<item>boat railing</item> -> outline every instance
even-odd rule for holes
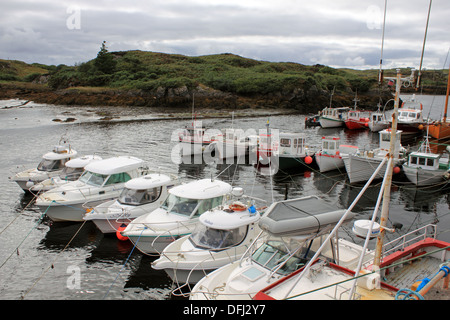
[[[434,224],[429,224],[412,231],[405,234],[404,235],[384,244],[383,247],[383,252],[384,252],[383,256],[386,256],[393,252],[398,251],[404,251],[405,247],[412,243],[420,240],[424,240],[427,238],[431,237],[436,240],[437,232],[437,226]]]
[[[155,248],[154,244],[162,237],[168,237],[172,238],[173,241],[185,235],[186,234],[180,235],[180,229],[185,229],[185,233],[186,232],[190,234],[198,223],[198,219],[190,219],[187,221],[176,221],[176,226],[172,228],[165,230],[156,236],[153,240],[151,244],[152,247]],[[154,228],[150,228],[148,224],[144,224],[146,227],[156,233],[163,230],[159,229],[160,230]],[[159,224],[157,223],[151,223],[152,224],[149,224],[154,226]],[[167,221],[160,224],[163,225],[167,225]],[[163,252],[157,252],[160,256]],[[173,223],[175,222],[171,222],[169,223]]]

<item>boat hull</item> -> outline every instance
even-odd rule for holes
[[[357,183],[364,182],[368,181],[380,164],[382,160],[381,158],[370,158],[370,157],[351,155],[351,154],[343,158],[345,167],[350,183]],[[386,171],[386,163],[378,172],[374,179],[383,179]],[[394,160],[394,166],[400,164],[400,160]]]
[[[109,219],[111,220],[105,219],[93,219],[91,220],[101,232],[105,234],[112,233],[116,233],[122,225],[128,226],[128,224],[133,220],[131,219]]]
[[[366,129],[368,126],[368,122],[364,120],[348,120],[344,122],[347,129],[354,130]]]
[[[162,253],[164,249],[174,241],[180,237],[184,236],[184,234],[175,236],[153,236],[137,235],[121,234],[127,237],[136,247],[140,251],[145,254],[149,254],[158,255]]]
[[[439,122],[432,124],[428,125],[428,133],[434,138],[439,140],[444,139],[450,138],[450,123],[445,122]]]
[[[413,168],[407,165],[403,165],[403,170],[407,178],[414,184],[418,186],[426,186],[438,184],[445,182],[444,175],[448,171],[444,170],[426,170],[419,168],[415,167]]]
[[[343,120],[335,119],[327,117],[320,117],[319,121],[322,128],[329,128],[342,127],[344,126],[344,122]]]
[[[344,168],[344,163],[341,156],[340,155],[336,155],[320,153],[316,153],[315,155],[315,159],[318,166],[320,172],[325,172],[342,169]]]

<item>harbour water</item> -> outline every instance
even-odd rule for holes
[[[120,117],[112,121],[101,120],[113,108],[56,106],[30,103],[18,108],[20,101],[0,101],[1,140],[0,177],[0,209],[2,221],[0,229],[0,300],[91,300],[95,299],[160,300],[174,299],[171,295],[172,283],[164,272],[153,270],[150,264],[156,258],[142,254],[127,241],[120,241],[113,235],[104,235],[91,223],[53,223],[45,218],[41,221],[41,213],[33,203],[33,197],[24,193],[16,184],[8,179],[13,173],[37,166],[42,155],[64,139],[81,155],[97,154],[105,158],[118,155],[131,155],[148,161],[150,169],[178,175],[183,181],[221,175],[218,178],[244,188],[246,193],[273,201],[308,195],[317,195],[340,208],[348,207],[363,186],[350,186],[344,172],[334,171],[321,175],[316,169],[280,171],[274,176],[261,175],[251,164],[204,164],[175,163],[170,156],[173,146],[170,142],[172,132],[187,125],[189,120],[153,120],[159,115],[153,115],[145,108],[118,108]],[[417,189],[400,175],[395,177],[391,195],[390,223],[402,223],[400,235],[432,222],[438,225],[438,239],[450,242],[450,191],[441,187]],[[224,129],[231,127],[244,129],[264,129],[268,119],[271,127],[288,132],[306,132],[309,147],[319,149],[322,135],[338,135],[344,143],[368,149],[378,146],[378,134],[367,131],[351,131],[344,129],[326,129],[304,126],[305,115],[292,115],[233,119],[215,118],[203,120],[205,127]],[[353,210],[359,220],[371,217],[379,189],[378,181],[366,193]],[[440,118],[445,97],[421,96],[424,107],[424,115],[433,119]],[[341,235],[363,242],[352,235],[349,226]],[[53,121],[53,119],[77,119],[71,122]],[[416,147],[418,141],[409,141],[410,148]]]

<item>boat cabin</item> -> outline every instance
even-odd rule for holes
[[[337,151],[339,151],[340,142],[340,138],[338,137],[322,137],[322,147],[321,152],[324,154],[336,154]]]
[[[333,118],[345,120],[345,116],[350,109],[351,108],[346,107],[338,108],[330,108],[326,107],[328,108],[324,108],[321,113],[321,116],[326,117],[331,117]]]
[[[134,157],[121,156],[93,162],[87,165],[84,172],[78,180],[89,185],[100,187],[101,186],[113,185],[126,182],[139,176],[139,169],[144,166],[144,161]]]
[[[42,161],[38,164],[37,169],[38,171],[42,171],[49,172],[56,171],[64,169],[66,162],[70,160],[76,156],[77,152],[69,147],[63,146],[55,146],[53,150],[43,155]]]
[[[407,109],[403,110],[399,110],[398,117],[398,121],[401,122],[419,122],[423,121],[422,114],[422,110],[410,109]]]
[[[279,136],[280,141],[279,146],[279,154],[281,155],[285,154],[294,155],[298,155],[300,156],[306,154],[305,139],[305,135],[301,133],[280,133]]]
[[[124,188],[121,193],[118,199],[118,202],[125,205],[137,206],[152,203],[158,200],[163,192],[163,188],[170,188],[174,184],[169,176],[158,174],[150,174],[138,178],[132,179],[125,183]]]
[[[386,129],[379,132],[379,148],[386,153],[389,152],[390,147],[391,135],[391,129]],[[398,159],[399,153],[402,147],[401,144],[401,136],[402,132],[401,130],[397,130],[396,135],[394,157]]]
[[[444,164],[444,163],[440,164],[441,155],[437,154],[417,152],[415,152],[410,154],[408,161],[408,165],[411,167],[416,168],[420,168],[424,170],[438,170],[440,167],[441,164],[443,168],[447,169],[447,165],[448,161]]]
[[[186,216],[190,218],[201,215],[201,214],[222,204],[224,199],[225,195],[231,192],[232,188],[229,184],[219,180],[203,179],[186,184],[177,186],[171,189],[167,198],[160,207],[168,212]]]

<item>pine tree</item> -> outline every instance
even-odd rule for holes
[[[112,54],[108,52],[106,45],[106,41],[103,41],[103,42],[95,60],[94,64],[98,70],[106,74],[111,74],[115,71],[116,63]]]

